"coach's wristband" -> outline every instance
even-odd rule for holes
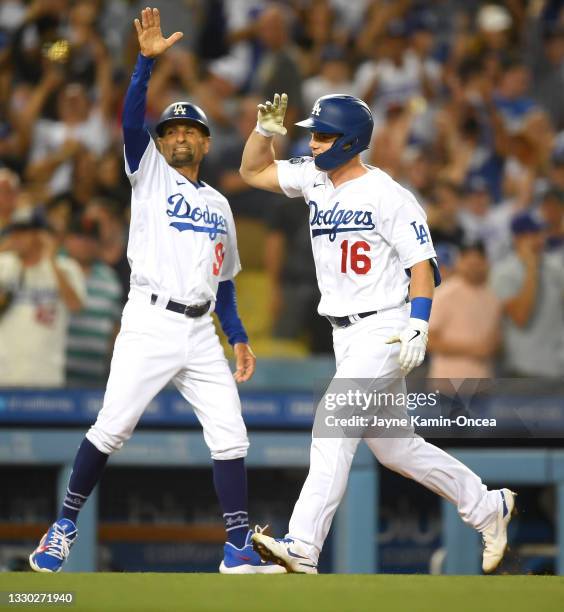
[[[423,320],[428,322],[430,317],[432,302],[431,298],[421,297],[416,297],[411,300],[411,317]]]
[[[255,131],[261,135],[268,138],[272,138],[275,134],[274,133],[264,129],[257,120],[256,128],[255,126]]]

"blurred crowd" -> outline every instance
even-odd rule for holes
[[[374,137],[363,161],[381,168],[414,193],[426,210],[445,283],[437,290],[430,330],[430,374],[437,377],[562,376],[564,367],[564,9],[561,0],[508,0],[492,4],[470,0],[159,0],[164,35],[181,30],[186,36],[155,64],[148,92],[147,126],[153,127],[162,109],[176,99],[200,104],[211,120],[212,146],[201,176],[228,197],[235,214],[244,269],[239,288],[243,319],[254,336],[268,336],[266,355],[298,346],[297,354],[331,352],[330,324],[313,313],[318,299],[304,203],[249,189],[237,174],[243,145],[256,120],[256,104],[281,91],[289,94],[288,137],[276,142],[278,157],[308,154],[308,135],[292,124],[307,114],[316,98],[332,92],[358,95],[371,106],[375,119]],[[0,0],[0,385],[103,385],[121,310],[128,291],[127,245],[129,190],[122,162],[121,108],[138,49],[132,21],[144,6],[135,0]],[[263,324],[253,327],[257,315],[247,303],[266,314]]]

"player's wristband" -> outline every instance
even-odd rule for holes
[[[424,297],[416,297],[411,300],[411,318],[415,318],[423,320],[428,322],[430,317],[432,303],[432,299]]]
[[[256,128],[255,126],[255,131],[261,135],[268,138],[272,138],[275,134],[274,133],[264,129],[257,120]]]

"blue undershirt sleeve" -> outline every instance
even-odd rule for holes
[[[215,311],[219,319],[223,331],[231,345],[238,343],[248,343],[248,337],[243,325],[238,315],[235,288],[235,286],[232,280],[227,280],[219,283],[215,307]]]
[[[152,68],[155,60],[151,58],[147,58],[139,53],[129,86],[126,95],[123,108],[122,121],[126,160],[132,175],[138,168],[142,157],[150,141],[150,135],[144,123],[146,108],[146,94]]]

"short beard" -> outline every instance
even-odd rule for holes
[[[194,152],[189,152],[179,159],[175,158],[174,153],[171,157],[170,165],[175,168],[185,167],[186,166],[190,166],[194,164]]]

